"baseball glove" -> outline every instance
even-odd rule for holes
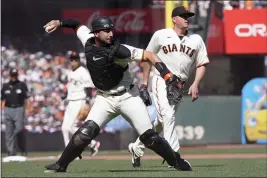
[[[150,106],[152,103],[151,98],[147,89],[147,86],[143,84],[140,86],[140,87],[139,91],[141,99],[142,99],[146,106]]]
[[[88,104],[86,102],[80,110],[78,114],[77,119],[80,121],[84,121],[87,117],[88,113],[89,115],[90,108]]]
[[[167,97],[170,105],[176,105],[182,98],[183,89],[183,85],[181,81],[177,76],[174,75],[172,76],[167,80],[166,79],[166,83]]]

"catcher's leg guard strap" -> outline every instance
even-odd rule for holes
[[[170,166],[173,166],[177,164],[177,162],[176,157],[174,152],[166,140],[158,135],[158,133],[157,133],[151,129],[148,130],[140,136],[140,140],[143,142],[146,147],[152,150],[165,159]]]
[[[64,150],[59,160],[58,159],[58,164],[63,167],[67,168],[68,164],[81,154],[86,147],[99,133],[100,129],[99,127],[94,121],[88,120],[75,132],[67,146]]]

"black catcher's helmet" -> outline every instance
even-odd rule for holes
[[[91,23],[92,28],[92,32],[91,33],[95,32],[96,31],[108,29],[112,29],[114,25],[112,20],[109,17],[105,16],[100,16],[93,20],[92,25]]]

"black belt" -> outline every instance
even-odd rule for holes
[[[23,105],[16,105],[10,104],[12,105],[5,105],[5,107],[14,108],[23,107]]]
[[[101,91],[99,91],[99,93],[104,94],[111,96],[120,96],[126,93],[127,91],[127,89],[125,89],[116,93],[114,93],[108,94]],[[131,90],[134,86],[134,84],[131,84],[129,88]]]

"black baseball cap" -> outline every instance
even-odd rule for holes
[[[18,70],[14,68],[13,68],[11,69],[10,70],[10,76],[14,77],[12,76],[18,76]]]
[[[182,6],[177,6],[179,7],[174,8],[172,12],[172,17],[178,16],[183,17],[187,17],[187,18],[191,17],[195,15],[195,13],[189,11],[186,7]]]
[[[80,58],[79,54],[76,52],[72,51],[69,58],[71,59],[69,60],[79,60]]]

